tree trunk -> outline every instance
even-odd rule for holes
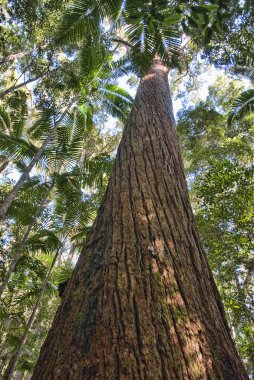
[[[93,379],[139,379],[146,380],[197,379],[231,380],[248,378],[234,346],[226,321],[221,301],[199,239],[189,199],[177,137],[168,86],[168,70],[158,62],[141,81],[133,108],[123,133],[115,164],[104,199],[89,237],[65,292],[51,329],[42,349],[32,380]]]
[[[30,173],[33,168],[38,162],[42,155],[45,149],[55,133],[56,127],[52,129],[50,133],[45,140],[42,145],[38,150],[34,157],[32,159],[27,167],[13,188],[6,197],[0,207],[0,223],[1,225],[4,220],[7,212],[17,195],[20,189],[23,185],[25,181],[29,178]]]
[[[19,246],[11,262],[11,264],[3,280],[3,282],[1,286],[0,287],[0,300],[2,296],[5,289],[14,270],[23,252],[24,248],[26,244],[31,231],[33,228],[44,207],[46,206],[48,198],[52,189],[54,185],[55,184],[52,184],[46,194],[41,201],[35,214],[33,217],[31,222],[27,228],[27,229]]]
[[[0,173],[1,173],[5,170],[9,163],[8,159],[4,156],[0,156]]]
[[[29,79],[19,84],[15,85],[12,86],[8,88],[4,91],[0,93],[0,99],[2,99],[7,95],[12,92],[16,91],[16,90],[41,78],[48,74],[44,74],[37,77]]]
[[[49,75],[49,76],[51,75],[59,69],[57,68],[55,69],[51,69],[53,70],[40,74],[42,75],[36,76],[38,77],[31,78],[23,82],[16,85],[13,85],[8,88],[4,91],[0,93],[0,99],[2,99],[7,95],[19,89],[20,88],[24,87],[24,86],[42,78]]]
[[[14,373],[13,380],[22,380],[23,378],[23,372],[19,371],[17,371]]]
[[[58,68],[56,68],[41,74],[34,78],[27,79],[27,80],[21,83],[13,85],[5,90],[6,91],[0,92],[0,99],[3,99],[6,95],[10,94],[10,93],[15,91],[22,87],[23,87],[30,83],[35,82],[35,81],[45,77],[48,75],[50,76],[51,75],[58,70],[60,69]]]
[[[74,102],[73,100],[70,104],[62,114],[58,121],[56,123],[54,127],[46,138],[42,145],[38,150],[21,176],[13,188],[6,197],[0,207],[0,228],[5,219],[6,213],[16,197],[19,191],[25,182],[29,177],[31,171],[38,162],[40,159],[49,142],[50,142],[54,135],[59,125],[63,120],[65,116],[69,111]]]
[[[24,51],[23,51],[16,53],[10,54],[1,58],[0,59],[0,65],[4,64],[8,62],[11,62],[15,60],[31,54],[37,50],[39,48],[35,48],[30,50]]]
[[[28,321],[27,325],[16,350],[12,356],[10,360],[9,364],[3,376],[3,380],[10,380],[15,369],[15,367],[20,355],[25,344],[28,336],[28,334],[32,326],[36,316],[37,311],[43,296],[45,290],[52,273],[55,263],[60,251],[60,249],[58,249],[54,257],[50,267],[44,280],[39,293],[38,297]]]

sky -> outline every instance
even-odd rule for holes
[[[217,69],[211,64],[207,64],[206,69],[197,77],[198,83],[199,81],[198,89],[193,98],[193,102],[191,97],[187,106],[192,106],[198,101],[203,101],[207,98],[209,86],[213,84],[216,80],[223,72],[223,70]],[[101,134],[110,133],[115,134],[116,126],[116,119],[110,116],[109,115],[107,122],[101,126]],[[136,91],[137,87],[130,87],[127,82],[130,76],[120,78],[118,84],[130,93],[134,98]],[[175,116],[176,116],[178,111],[183,107],[183,102],[181,98],[175,98],[173,93],[172,99],[173,103],[173,107]],[[20,175],[20,174],[17,170],[13,170],[8,173],[8,177],[12,180],[17,181]],[[189,77],[187,75],[184,80],[179,83],[179,89],[183,91],[186,83]],[[31,174],[34,175],[36,174],[36,169],[33,169]],[[169,76],[169,81],[172,80]],[[175,76],[174,80],[178,78]]]
[[[209,86],[215,82],[217,77],[221,74],[222,70],[218,70],[212,65],[207,65],[207,70],[197,77],[199,81],[202,82],[202,86],[198,90],[197,97],[196,95],[194,99],[205,100],[208,94],[208,90]],[[109,115],[107,122],[102,126],[101,130],[102,134],[105,133],[109,133],[115,130],[116,123],[116,119],[110,116]],[[123,77],[119,80],[118,84],[130,93],[135,98],[136,90],[138,88],[130,87],[127,82],[130,76],[126,76],[128,77]],[[173,107],[175,116],[176,116],[178,111],[183,107],[182,100],[180,99],[175,99],[173,95],[172,99],[173,103]],[[17,181],[20,175],[17,170],[13,170],[8,173],[8,177],[12,180]],[[184,90],[184,86],[187,81],[182,81],[180,85],[180,90]],[[36,175],[36,168],[34,168],[31,173],[31,175]],[[194,103],[190,101],[189,106],[194,105]],[[34,84],[31,84],[31,90],[34,86]],[[189,79],[187,75],[186,80]]]
[[[198,80],[203,84],[199,87],[197,95],[194,99],[205,100],[208,94],[208,90],[209,86],[213,84],[216,80],[219,75],[224,71],[222,70],[218,70],[211,64],[207,65],[207,70],[198,76]],[[122,77],[118,82],[119,86],[122,87],[130,93],[134,98],[136,93],[136,88],[131,88],[127,83],[129,76],[127,77]],[[117,121],[112,117],[108,117],[108,121],[104,125],[102,129],[102,133],[109,133],[114,130],[114,127]],[[182,100],[180,99],[176,99],[173,95],[172,99],[173,103],[173,107],[175,116],[176,116],[178,111],[183,107]],[[180,85],[180,90],[184,90],[184,86],[187,80],[188,80],[188,76],[186,76],[186,80],[182,81]],[[188,105],[190,106],[195,104],[191,101]]]

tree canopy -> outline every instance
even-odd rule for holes
[[[0,266],[1,294],[0,330],[1,334],[0,372],[4,374],[10,363],[15,363],[14,376],[30,376],[60,300],[58,286],[68,280],[96,215],[106,188],[124,123],[131,109],[136,86],[140,78],[151,66],[154,59],[159,59],[170,68],[169,80],[172,85],[175,104],[180,104],[176,119],[191,198],[202,241],[222,298],[231,332],[250,377],[254,375],[254,301],[253,297],[254,283],[253,228],[254,200],[253,163],[254,111],[253,68],[253,5],[251,1],[220,0],[198,1],[181,0],[163,1],[116,0],[32,1],[3,0],[0,12],[1,27],[0,52],[0,197],[1,201],[0,218],[2,225]],[[207,87],[207,96],[201,96],[203,83],[198,79],[212,67],[216,67],[214,82]]]

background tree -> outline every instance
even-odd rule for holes
[[[121,10],[121,2],[109,2],[100,5],[96,2],[74,4],[63,18],[57,37],[52,39],[52,31],[55,26],[56,15],[60,16],[61,11],[56,3],[50,2],[44,7],[40,7],[40,2],[36,3],[37,14],[44,15],[37,18],[34,7],[25,12],[27,4],[22,8],[14,6],[11,20],[17,20],[22,27],[20,36],[32,19],[37,30],[30,35],[26,34],[29,40],[21,39],[30,48],[12,60],[2,62],[5,84],[3,91],[12,89],[4,98],[4,106],[15,89],[17,77],[24,71],[28,81],[39,76],[40,80],[33,82],[33,91],[21,87],[22,93],[27,96],[26,104],[32,100],[29,118],[35,113],[32,108],[36,107],[36,111],[61,111],[74,93],[85,97],[86,103],[82,110],[83,114],[98,125],[104,122],[105,114],[97,111],[102,107],[123,119],[121,96],[118,90],[118,107],[112,107],[112,99],[115,103],[114,87],[116,82],[111,82],[120,74],[129,73],[131,68],[135,74],[142,75],[150,66],[155,53],[159,51],[163,61],[188,73],[194,63],[191,63],[192,56],[196,56],[205,38],[206,43],[220,37],[218,30],[234,10],[231,2],[212,1],[200,6],[199,2],[179,2],[168,9],[165,2],[152,2],[152,7],[148,3],[132,4]],[[227,136],[225,120],[229,108],[227,104],[221,112],[222,96],[211,95],[209,102],[193,110],[192,132],[187,128],[181,135],[181,120],[179,129],[184,149],[184,156],[196,212],[206,250],[210,249],[212,253],[210,261],[225,302],[228,318],[232,332],[236,337],[239,348],[250,374],[252,370],[251,349],[252,329],[251,318],[249,317],[251,301],[248,295],[252,285],[251,279],[248,285],[247,296],[241,296],[242,307],[231,301],[239,298],[242,281],[249,272],[246,262],[230,254],[234,251],[233,243],[241,246],[241,257],[247,257],[248,245],[240,244],[235,230],[230,230],[233,206],[237,209],[241,202],[240,195],[252,184],[247,180],[240,181],[240,177],[249,178],[250,174],[241,161],[249,162],[250,147],[241,136],[247,134],[241,129],[240,135],[233,135],[236,128],[237,118],[233,121],[232,136]],[[42,176],[53,164],[60,168],[64,166],[63,175],[51,176],[54,183],[53,201],[42,216],[46,221],[45,229],[40,223],[36,228],[27,247],[34,242],[37,247],[43,247],[45,241],[64,236],[65,232],[72,237],[66,244],[67,259],[68,263],[74,254],[74,260],[82,245],[88,230],[86,223],[86,208],[92,197],[94,201],[93,215],[99,205],[104,186],[98,190],[99,181],[94,181],[89,167],[85,166],[85,181],[89,187],[93,186],[92,194],[84,195],[88,188],[83,187],[84,164],[76,168],[72,156],[76,149],[74,144],[68,152],[64,130],[60,129],[62,136],[56,136],[55,142],[49,145],[37,166]],[[32,203],[38,208],[35,189],[34,199],[26,197],[30,189],[34,189],[44,182],[39,180],[33,184],[28,182],[16,199],[7,216],[8,227],[3,242],[7,252],[10,239],[16,240],[19,226]],[[100,151],[114,151],[117,136],[103,142],[90,135],[88,146],[94,146],[99,156],[89,164],[93,173],[93,165],[102,175],[104,185],[107,177],[110,160],[108,155],[100,155]],[[181,53],[178,60],[172,54],[178,45],[177,36],[173,30],[172,26],[180,25],[180,29],[194,38],[197,33],[199,49],[190,42],[187,55]],[[218,189],[217,185],[223,181],[225,170],[228,178],[225,186],[227,195],[231,183],[240,190],[232,205],[226,205],[222,189],[219,193],[222,198],[219,208],[214,207],[214,195]],[[107,77],[111,77],[110,88],[105,88],[102,99],[109,95],[106,102],[99,101],[95,107],[90,106],[90,97],[99,83],[95,77],[104,75],[104,87],[107,82]],[[8,176],[13,164],[21,171],[34,154],[26,149],[27,158],[23,162],[21,156],[16,157],[12,156],[10,166],[6,168],[3,189],[5,194],[10,188]],[[215,237],[208,237],[207,231],[210,227],[232,237],[226,248],[218,238],[216,254],[211,243]],[[29,372],[38,355],[39,343],[33,351],[28,337],[26,346],[30,357]],[[11,288],[11,282],[5,295],[7,300],[20,291],[21,276],[19,277],[15,287]],[[5,369],[16,346],[9,344],[7,339],[4,345],[8,351],[4,360]],[[98,35],[96,25],[101,27],[105,15],[109,16],[111,25],[116,24],[117,28],[101,28]],[[45,137],[45,132],[36,126],[29,136],[37,136],[41,142]],[[2,153],[4,158],[15,150],[3,143],[6,136],[3,136]],[[27,361],[24,349],[18,365],[18,377],[26,365],[22,366],[23,360]],[[240,279],[240,286],[233,285],[230,291],[226,289],[227,279],[233,282],[233,276],[236,282]],[[245,149],[247,151],[245,159],[232,158],[233,151],[241,155]],[[40,326],[41,336],[45,336],[49,320],[45,319],[46,324]],[[124,52],[123,46],[127,54],[115,63],[115,57],[120,48],[121,56]],[[18,217],[18,205],[27,206],[27,210]],[[32,308],[20,312],[28,319]],[[220,278],[216,275],[224,264],[226,268]],[[202,120],[205,116],[208,128],[202,130]],[[219,223],[220,217],[225,218],[224,231]],[[88,155],[85,148],[80,158],[81,162]],[[237,171],[232,170],[231,160],[237,163]],[[105,48],[109,50],[110,60],[105,59]],[[11,311],[11,305],[5,309],[7,318]],[[60,141],[59,147],[54,153],[54,143]],[[248,230],[248,218],[241,228]],[[79,71],[80,63],[84,59],[83,71]],[[211,162],[204,163],[208,155],[212,157]],[[239,94],[238,90],[231,86],[229,90]],[[72,203],[78,205],[77,210],[70,207]],[[44,17],[49,17],[49,29]],[[8,17],[3,26],[8,29]],[[235,225],[240,222],[236,216],[234,220]],[[31,339],[37,335],[31,330]],[[15,34],[9,33],[10,42]],[[15,278],[19,265],[10,281]],[[39,32],[38,24],[45,29]],[[19,83],[26,81],[22,76]],[[90,85],[88,78],[94,78]],[[168,57],[169,46],[172,52]],[[223,87],[225,83],[220,82],[219,86]],[[9,258],[14,254],[11,249]],[[54,235],[50,235],[49,231],[54,231]],[[65,259],[59,259],[58,265]],[[25,327],[19,333],[19,339]],[[38,288],[43,281],[41,277]],[[248,322],[250,328],[248,333],[247,328]],[[180,79],[186,74],[180,74]],[[229,253],[224,256],[224,250]],[[137,13],[137,6],[141,11]],[[32,15],[29,22],[28,15]],[[127,26],[123,32],[123,25]],[[34,326],[38,325],[35,319]],[[190,117],[191,113],[185,112]],[[206,209],[208,203],[210,208]]]
[[[192,107],[181,110],[178,114],[178,131],[183,147],[185,166],[191,191],[191,196],[200,233],[212,269],[223,300],[232,333],[250,374],[253,373],[253,256],[252,250],[253,240],[252,226],[253,217],[253,115],[243,120],[236,120],[229,127],[227,118],[231,110],[231,105],[235,98],[236,94],[240,92],[243,84],[238,80],[233,80],[224,74],[219,76],[213,85],[209,89],[209,93],[206,100]]]

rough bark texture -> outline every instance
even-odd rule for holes
[[[142,80],[118,150],[116,162],[109,183],[108,188],[89,238],[66,290],[49,335],[44,344],[32,380],[50,379],[140,379],[144,380],[197,379],[231,380],[248,378],[236,351],[228,329],[220,299],[199,240],[188,196],[169,93],[166,68],[157,64]]]

